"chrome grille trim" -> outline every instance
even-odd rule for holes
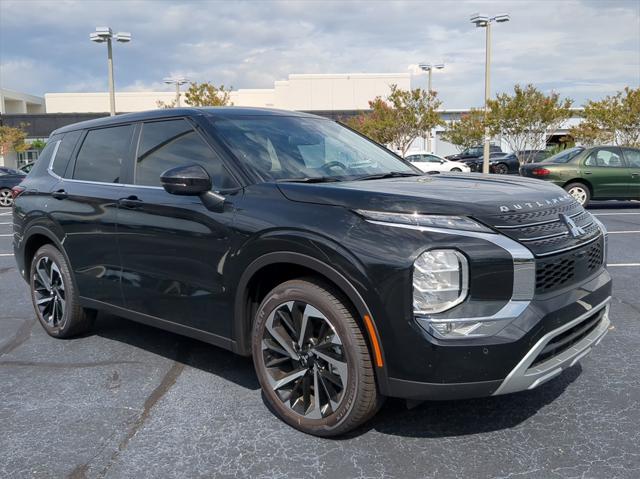
[[[495,226],[496,229],[503,229],[507,230],[514,229],[519,229],[555,223],[560,221],[559,216],[557,219],[531,223],[525,224],[513,225]],[[580,211],[568,216],[571,218],[577,217],[585,211]]]

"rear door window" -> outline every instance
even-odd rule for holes
[[[73,178],[77,180],[91,181],[109,183],[120,183],[122,166],[129,154],[134,125],[123,125],[88,131],[77,156],[74,171]]]
[[[585,161],[585,166],[598,167],[624,167],[626,166],[621,156],[620,150],[616,148],[600,148],[593,151]]]
[[[624,151],[624,155],[631,168],[640,168],[640,150],[627,148],[622,151]]]

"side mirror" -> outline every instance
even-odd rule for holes
[[[163,187],[168,193],[178,195],[200,195],[211,190],[212,185],[210,176],[204,168],[198,165],[189,165],[177,167],[167,170],[161,174],[160,180]]]

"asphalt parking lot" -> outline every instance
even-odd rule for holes
[[[375,478],[472,477],[511,478],[640,478],[640,203],[607,202],[594,204],[590,209],[610,230],[609,265],[614,281],[614,297],[611,310],[612,328],[598,348],[570,370],[534,391],[501,397],[451,402],[431,402],[407,411],[402,401],[388,401],[375,419],[346,438],[331,441],[307,436],[281,423],[265,408],[250,360],[200,342],[107,315],[99,316],[94,334],[74,340],[53,340],[36,322],[26,286],[16,269],[11,246],[12,220],[10,210],[0,208],[0,477],[118,477],[278,477]]]

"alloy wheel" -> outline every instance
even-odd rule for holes
[[[508,168],[506,165],[502,164],[499,164],[495,166],[495,173],[500,174],[507,174],[508,172]]]
[[[584,188],[577,186],[576,186],[569,188],[568,193],[582,205],[586,203],[588,195],[587,191]]]
[[[60,327],[63,320],[66,306],[65,284],[62,275],[58,266],[49,256],[44,256],[38,259],[35,269],[33,280],[33,287],[35,303],[42,318],[50,327]]]
[[[1,191],[0,189],[0,206],[3,207],[8,207],[12,205],[13,203],[13,196],[11,190],[6,189],[2,189]]]
[[[278,305],[269,315],[266,322],[262,339],[262,353],[268,383],[282,403],[293,412],[307,419],[321,419],[330,415],[338,409],[344,397],[348,382],[348,368],[346,356],[341,339],[324,314],[313,306],[302,301],[291,301]]]

